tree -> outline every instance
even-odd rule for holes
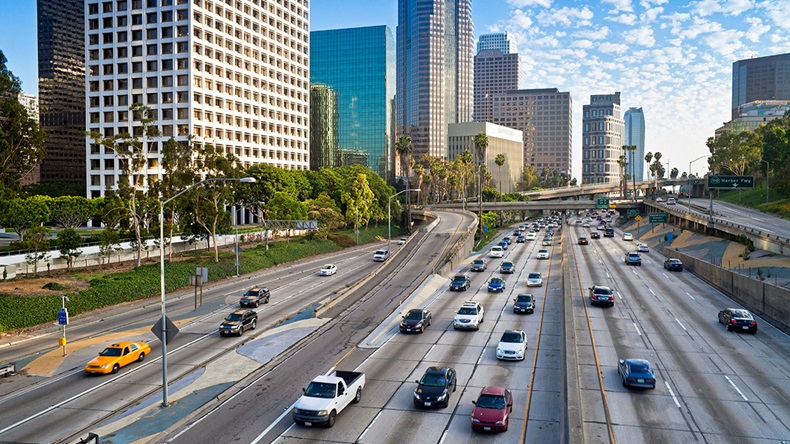
[[[50,247],[49,235],[50,229],[41,225],[39,225],[29,229],[27,238],[24,243],[25,247],[33,251],[26,255],[26,261],[34,266],[34,275],[37,275],[37,268],[38,262],[43,260],[45,261],[49,259]]]
[[[501,153],[496,155],[495,159],[495,163],[499,168],[499,194],[502,194],[502,167],[505,165],[506,161],[506,156]]]
[[[648,171],[650,171],[651,173],[651,179],[652,181],[652,170],[650,169],[650,165],[653,158],[653,156],[652,152],[648,152],[647,154],[646,152],[644,159],[648,166]]]
[[[74,228],[67,228],[60,231],[57,235],[57,246],[62,257],[66,259],[67,265],[67,270],[70,271],[74,260],[82,254],[82,250],[78,249],[82,246],[82,239]]]
[[[271,219],[278,220],[303,220],[307,219],[308,210],[308,206],[294,198],[290,193],[282,192],[276,192],[270,201],[266,205]],[[290,239],[290,228],[285,232],[289,241]]]
[[[163,178],[154,185],[151,190],[153,195],[157,195],[159,200],[163,202],[185,189],[196,180],[196,175],[194,161],[196,148],[191,140],[184,143],[178,142],[172,137],[163,144],[162,153]],[[179,215],[184,210],[178,205],[180,201],[176,200],[169,205],[165,214],[166,220],[162,222],[166,225],[163,231],[168,233],[167,239],[161,239],[168,247],[169,259],[172,263],[172,240]]]
[[[637,145],[623,145],[623,149],[630,153],[630,165],[632,165],[632,180],[633,184],[632,197],[635,202],[637,196],[636,187],[636,174],[634,156],[637,149]]]
[[[479,176],[479,192],[478,197],[479,205],[480,231],[482,238],[482,203],[483,197],[482,193],[483,185],[483,166],[485,165],[486,155],[486,151],[489,144],[488,136],[483,132],[476,134],[473,140],[478,162]]]
[[[346,205],[346,221],[353,220],[355,233],[359,228],[359,224],[368,225],[371,215],[371,208],[373,203],[374,195],[369,186],[366,174],[359,174],[355,180],[349,184],[346,191],[343,196],[343,200]]]
[[[16,198],[4,205],[3,213],[0,217],[0,221],[6,226],[13,228],[19,236],[19,242],[24,243],[26,233],[36,226],[40,226],[50,220],[50,213],[48,205],[48,198],[44,196],[34,196],[26,199]]]
[[[401,135],[396,143],[395,150],[400,158],[401,167],[403,168],[406,179],[406,189],[411,188],[409,178],[409,174],[411,166],[411,157],[413,149],[411,137],[407,135]],[[406,193],[407,205],[407,217],[408,221],[407,226],[407,231],[411,234],[411,218],[410,191]]]
[[[618,159],[617,163],[620,169],[620,177],[621,175],[620,186],[621,196],[625,197],[626,192],[626,183],[627,185],[626,176],[626,166],[629,164],[626,160],[626,154],[621,154]]]
[[[84,224],[95,215],[96,209],[93,201],[80,196],[62,196],[49,200],[49,206],[51,215],[50,220],[63,228],[78,228]]]
[[[120,244],[120,237],[117,230],[107,225],[102,231],[100,235],[100,244],[99,248],[100,254],[106,258],[106,262],[109,264],[113,253],[121,249]]]
[[[759,134],[751,131],[745,131],[736,134],[730,133],[726,133],[716,139],[712,138],[708,140],[707,144],[711,152],[711,163],[716,166],[718,170],[724,169],[736,175],[744,175],[749,165],[758,163],[762,157],[762,142]]]
[[[318,197],[307,202],[308,211],[306,216],[310,220],[316,220],[319,226],[318,231],[320,238],[325,238],[329,230],[341,228],[344,226],[344,218],[339,208],[334,200],[326,193],[321,193]]]

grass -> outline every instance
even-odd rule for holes
[[[764,186],[758,186],[753,189],[743,190],[722,191],[715,199],[755,209],[781,217],[790,219],[790,198],[774,191],[773,189],[769,189],[768,202],[766,202],[766,190]]]

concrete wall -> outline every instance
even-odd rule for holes
[[[670,248],[664,248],[664,255],[671,258],[679,258],[683,263],[685,268],[732,298],[754,313],[759,315],[776,327],[790,334],[790,289],[776,286],[761,280],[737,273],[682,253]]]
[[[474,250],[474,235],[478,227],[478,220],[476,215],[473,220],[462,235],[462,239],[451,247],[448,252],[447,255],[448,260],[436,270],[436,274],[447,276],[451,275],[456,267],[467,258],[467,256]],[[468,212],[466,213],[473,214]]]

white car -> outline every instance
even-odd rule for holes
[[[528,340],[525,332],[520,330],[507,330],[503,333],[496,350],[496,358],[502,360],[521,360],[525,359],[526,352],[528,344]]]
[[[658,203],[664,202],[664,199],[660,197],[658,197],[654,200]]]
[[[637,245],[636,250],[637,252],[641,252],[648,253],[649,251],[649,246],[645,244],[641,243]]]
[[[333,275],[337,273],[337,269],[336,265],[332,264],[327,264],[323,266],[322,266],[320,270],[319,271],[319,275],[322,276],[328,276]]]
[[[549,251],[546,249],[539,249],[537,255],[537,259],[549,259]]]
[[[380,250],[376,250],[374,253],[373,260],[377,262],[382,262],[386,260],[389,256],[389,251],[382,249]]]
[[[590,227],[590,223],[588,222],[584,222],[582,226],[585,228],[589,228]]]
[[[531,241],[535,240],[537,235],[536,233],[531,231],[527,233],[526,238],[527,241]]]
[[[539,272],[531,272],[528,274],[527,283],[527,287],[532,287],[534,286],[538,287],[542,287],[543,283],[542,274]]]
[[[674,198],[668,198],[666,202],[667,205],[676,205],[676,199]]]
[[[405,244],[407,240],[407,238],[403,237],[401,238],[400,238],[397,244],[398,246]]]
[[[633,241],[634,239],[633,235],[630,233],[624,233],[622,237],[622,240],[625,241]]]
[[[480,303],[473,301],[468,301],[463,303],[463,304],[456,314],[453,320],[453,328],[457,330],[460,329],[470,329],[479,330],[479,326],[484,320],[484,309]]]
[[[501,258],[504,256],[504,252],[503,248],[498,246],[493,246],[490,251],[489,256],[492,258]]]

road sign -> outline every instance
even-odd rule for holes
[[[667,186],[674,186],[674,182],[672,181],[666,181],[665,184]]]
[[[638,216],[639,214],[639,210],[633,209],[628,209],[627,212],[627,216],[630,217]],[[640,219],[641,221],[641,218]]]
[[[166,343],[168,343],[174,339],[179,332],[179,330],[172,322],[169,318],[165,317],[165,320],[167,332],[166,339]],[[161,342],[162,338],[162,323],[160,318],[152,328],[151,330]]]
[[[708,176],[708,188],[723,189],[733,189],[754,188],[754,176]]]
[[[61,308],[58,313],[58,325],[68,325],[68,313],[66,308]]]
[[[635,218],[636,221],[639,222],[643,219],[642,218],[640,215],[637,215]]]
[[[607,198],[600,198],[596,200],[596,208],[602,209],[606,208],[609,208],[609,199]]]
[[[663,212],[658,212],[654,213],[649,213],[649,222],[652,223],[666,223],[668,220],[668,214]]]

